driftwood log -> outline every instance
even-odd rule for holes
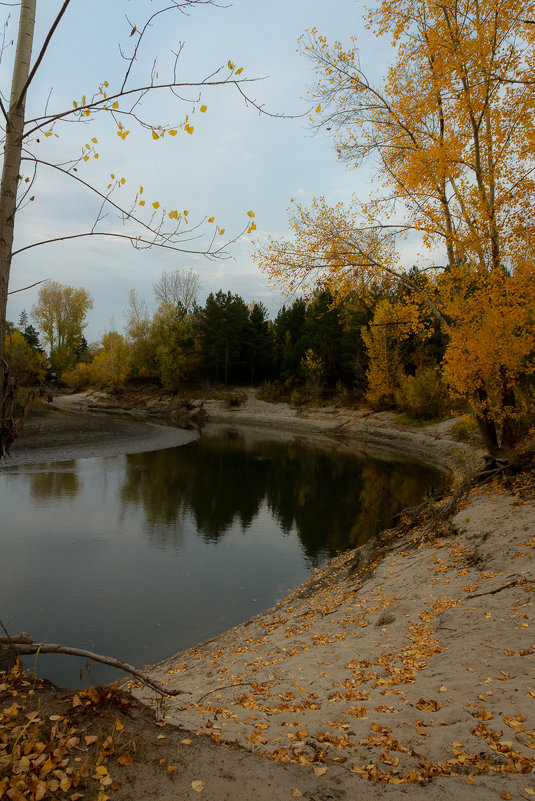
[[[7,669],[13,665],[18,655],[43,654],[58,653],[86,658],[128,672],[141,682],[165,696],[174,696],[182,694],[182,690],[173,690],[152,679],[145,673],[130,665],[115,658],[68,646],[41,642],[37,644],[26,632],[13,635],[0,636],[0,669]]]

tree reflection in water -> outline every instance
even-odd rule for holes
[[[46,471],[46,465],[44,465],[42,470],[28,474],[31,497],[36,500],[49,500],[53,498],[74,498],[78,493],[81,487],[80,478],[76,469],[77,464],[75,460],[69,460],[61,463],[61,468],[53,464],[54,470]]]
[[[181,539],[182,522],[187,514],[193,517],[199,536],[206,542],[217,542],[237,522],[254,537],[254,522],[265,505],[286,535],[295,531],[310,563],[315,566],[337,553],[360,545],[384,527],[400,509],[418,502],[427,488],[444,484],[444,476],[434,469],[403,459],[384,460],[365,456],[326,438],[316,440],[293,438],[290,442],[278,441],[263,435],[226,430],[203,434],[199,440],[180,448],[148,454],[128,455],[120,496],[123,509],[130,505],[143,508],[149,537],[165,547],[177,547]]]

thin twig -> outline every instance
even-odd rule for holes
[[[43,279],[32,284],[21,288],[20,289],[8,291],[8,295],[14,294],[23,291],[25,291],[47,281],[52,279],[46,278],[48,279]]]

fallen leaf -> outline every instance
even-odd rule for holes
[[[168,765],[167,768],[168,773],[170,773],[174,772],[177,768],[177,766],[172,765]]]
[[[86,735],[84,738],[85,742],[87,746],[94,744],[98,740],[98,736],[94,735]]]
[[[500,798],[505,800],[503,801],[511,801],[512,797],[510,793],[506,790],[502,790],[500,797]]]
[[[439,702],[432,699],[428,700],[421,698],[416,704],[416,708],[426,711],[436,711],[442,708],[442,704]]]
[[[295,787],[292,794],[294,798],[297,798],[302,797],[303,794],[296,788]]]
[[[327,767],[323,766],[317,766],[319,767],[314,767],[314,774],[319,777],[320,776],[324,775],[327,771]]]
[[[130,766],[133,764],[133,760],[131,756],[128,752],[124,752],[117,760],[118,763],[124,766]]]
[[[191,788],[197,792],[202,792],[205,786],[206,786],[206,781],[196,780],[191,783]]]
[[[181,744],[188,745],[190,745],[192,741],[188,738],[181,740]]]

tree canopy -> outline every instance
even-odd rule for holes
[[[291,291],[297,288],[327,285],[339,299],[356,290],[365,296],[371,286],[401,287],[409,291],[404,303],[404,320],[410,319],[414,331],[431,330],[430,317],[438,322],[447,340],[443,369],[452,390],[472,401],[488,448],[494,452],[515,442],[514,423],[527,396],[519,397],[519,387],[533,371],[535,286],[533,255],[535,186],[533,176],[535,105],[533,92],[534,40],[534,3],[524,0],[503,3],[499,0],[401,0],[396,3],[384,0],[368,16],[368,25],[377,36],[390,36],[394,57],[381,84],[371,82],[361,64],[356,40],[347,48],[339,42],[331,44],[315,29],[302,39],[302,51],[315,64],[319,125],[332,131],[339,157],[356,169],[367,159],[375,167],[375,189],[369,198],[355,201],[350,209],[317,198],[308,209],[295,204],[290,219],[294,239],[270,241],[258,257],[260,264],[273,279]],[[416,235],[419,239],[426,282],[415,284],[403,263],[403,242]]]

